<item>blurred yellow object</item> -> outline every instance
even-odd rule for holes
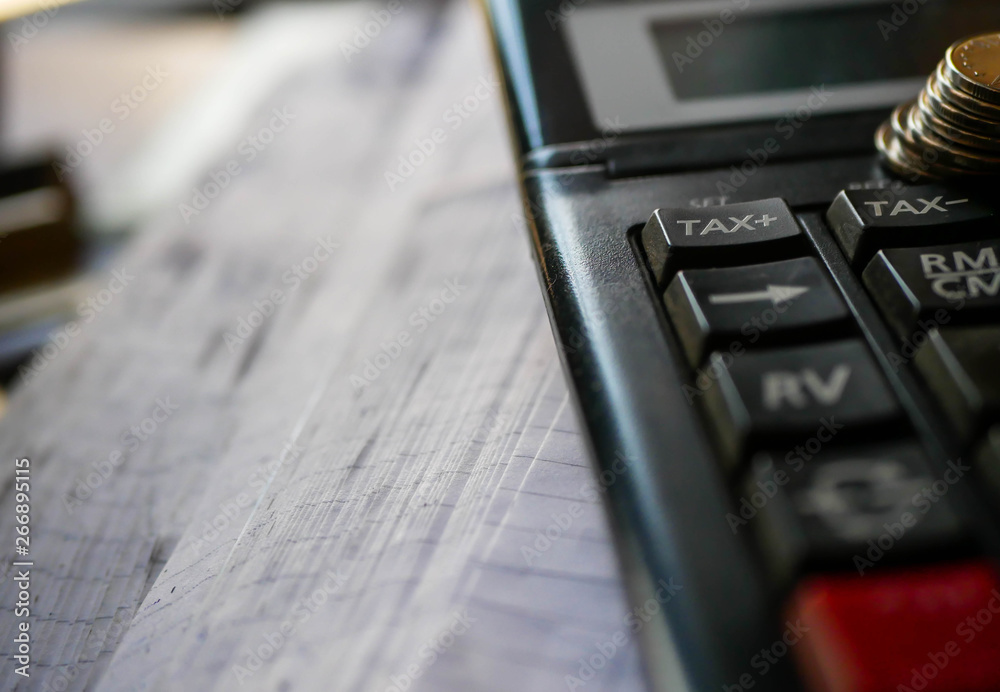
[[[29,15],[41,11],[50,11],[61,6],[75,3],[81,0],[0,0],[0,21],[7,21],[23,15]]]

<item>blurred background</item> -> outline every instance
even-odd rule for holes
[[[336,48],[315,22],[310,32],[309,4],[279,5],[262,12],[255,0],[100,0],[60,3],[56,0],[13,0],[0,3],[0,18],[5,19],[0,62],[2,116],[0,120],[0,336],[0,412],[20,367],[76,312],[83,299],[95,293],[89,277],[103,270],[116,248],[166,204],[180,198],[231,143],[219,134],[237,130],[279,83],[305,61]]]
[[[558,690],[607,637],[634,639],[607,518],[570,404],[535,274],[481,8],[471,3],[422,0],[179,3],[93,0],[59,7],[8,7],[0,58],[0,363],[10,403],[0,422],[0,457],[31,459],[32,678],[20,680],[12,665],[0,672],[0,690],[372,690]],[[643,689],[638,645],[626,647],[589,682],[587,691]],[[0,484],[0,534],[13,536],[15,483]],[[534,543],[567,510],[576,518],[536,557]],[[9,661],[18,617],[0,617],[0,657]],[[16,580],[0,578],[0,604],[20,598]]]

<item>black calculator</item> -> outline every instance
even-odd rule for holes
[[[648,625],[636,629],[651,687],[662,691],[983,692],[1000,690],[1000,191],[996,180],[892,175],[876,153],[875,134],[897,104],[915,98],[950,44],[960,38],[1000,28],[1000,4],[992,0],[675,0],[612,3],[599,0],[490,0],[487,9],[506,96],[525,209],[552,325],[610,507],[631,605],[654,604]],[[567,689],[587,689],[587,681],[567,670]]]

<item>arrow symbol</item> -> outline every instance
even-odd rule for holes
[[[715,294],[709,296],[709,304],[734,304],[767,300],[775,304],[795,299],[809,291],[810,287],[774,285],[768,285],[766,290],[737,293]]]

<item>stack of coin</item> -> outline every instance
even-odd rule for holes
[[[917,99],[899,106],[876,133],[876,144],[889,168],[903,177],[935,179],[976,176],[1000,175],[1000,33],[983,35],[960,41],[951,46]]]

